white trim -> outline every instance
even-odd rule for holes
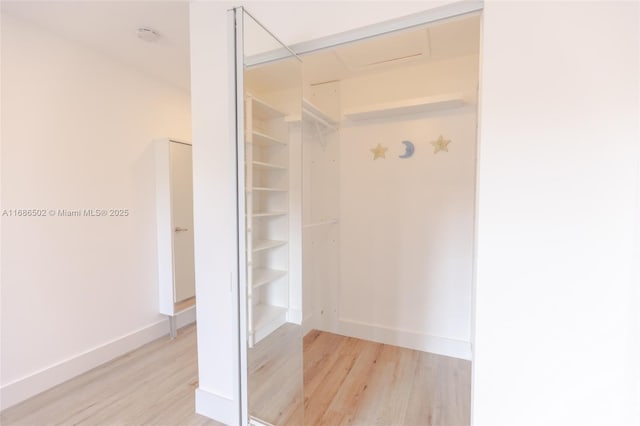
[[[229,56],[229,63],[234,65],[231,69],[229,75],[231,91],[229,99],[230,109],[230,133],[235,163],[235,201],[236,209],[235,225],[237,238],[235,242],[237,257],[236,269],[231,273],[231,285],[236,303],[232,308],[233,313],[232,320],[234,329],[238,331],[238,340],[233,349],[233,353],[237,370],[237,381],[234,379],[234,393],[238,399],[235,403],[235,414],[227,424],[248,424],[249,409],[248,404],[248,357],[247,293],[246,258],[246,214],[244,162],[245,158],[244,105],[244,41],[243,37],[244,27],[244,8],[237,8],[228,12]],[[216,407],[210,407],[214,412]]]
[[[274,425],[265,421],[259,419],[252,416],[250,416],[249,421],[249,426],[274,426]]]
[[[303,321],[302,311],[299,309],[288,308],[287,313],[287,322],[292,323],[298,325],[302,325]]]
[[[397,346],[467,360],[471,360],[471,346],[470,342],[431,335],[419,332],[390,327],[345,319],[340,319],[338,330],[338,334],[354,337],[375,342]]]
[[[476,316],[478,247],[478,215],[480,198],[479,193],[479,168],[481,153],[481,125],[483,90],[482,92],[483,59],[484,15],[480,15],[479,53],[479,68],[477,98],[476,127],[476,151],[474,167],[475,180],[474,183],[474,196],[475,194],[474,207],[473,242],[473,255],[471,293],[470,299],[471,313],[470,327],[471,333],[471,358],[472,362],[471,369],[470,422],[474,425],[475,407],[475,381],[476,367],[475,358],[476,336]]]
[[[179,329],[196,322],[196,308],[195,304],[179,312],[175,316],[177,329]]]
[[[168,319],[163,319],[123,336],[86,351],[5,385],[0,388],[0,410],[3,410],[75,377],[164,336],[168,335]],[[177,315],[178,327],[182,327],[195,321],[195,308],[191,307]]]
[[[228,425],[236,424],[238,417],[238,412],[237,401],[234,399],[230,399],[198,387],[195,392],[195,411],[199,414]]]

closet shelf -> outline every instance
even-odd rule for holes
[[[331,219],[323,221],[307,224],[303,225],[303,228],[309,228],[322,226],[329,225],[338,224],[338,219],[333,218],[335,219]]]
[[[260,191],[265,192],[286,192],[289,190],[285,188],[279,188],[259,187],[253,187],[251,188],[247,188],[247,192],[255,191],[260,192]]]
[[[252,143],[261,146],[266,146],[279,145],[286,146],[287,142],[261,132],[255,130],[251,131],[252,137]]]
[[[255,288],[268,284],[286,275],[287,273],[286,271],[270,269],[266,268],[254,268],[252,272],[252,287]]]
[[[267,250],[274,248],[280,247],[288,243],[286,241],[272,240],[255,240],[252,245],[252,251],[255,252]]]
[[[266,170],[287,170],[287,167],[275,164],[257,161],[253,161],[253,166],[255,169]]]
[[[255,218],[264,217],[271,217],[287,215],[289,213],[286,211],[275,211],[273,212],[256,212],[251,215]]]
[[[447,94],[435,96],[426,97],[387,103],[375,104],[351,109],[344,111],[344,116],[352,120],[361,120],[377,118],[390,117],[407,114],[422,113],[432,112],[460,107],[464,104],[464,99],[462,94]]]
[[[302,104],[302,116],[299,114],[294,114],[285,117],[285,121],[291,123],[299,123],[303,119],[318,123],[331,130],[335,130],[339,121],[332,117],[327,113],[323,111],[318,107],[303,97]]]
[[[285,116],[285,114],[276,108],[265,101],[250,94],[246,95],[248,100],[252,101],[253,105],[253,115],[262,120],[267,120]]]

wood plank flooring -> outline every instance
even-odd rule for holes
[[[1,426],[18,425],[38,426],[61,425],[221,425],[195,413],[195,400],[194,391],[198,384],[196,340],[196,329],[194,324],[180,330],[176,339],[162,338],[75,378],[0,413]]]
[[[298,426],[381,425],[427,425],[460,426],[469,424],[471,362],[313,330],[305,336],[303,349],[298,346],[279,346],[279,350],[268,356],[265,345],[250,355],[250,363],[256,374],[249,383],[251,389],[250,406],[261,407],[262,413],[279,424]],[[61,425],[220,425],[194,412],[194,391],[197,386],[197,361],[195,325],[180,330],[176,340],[160,339],[0,413],[0,424],[38,426]],[[269,346],[296,336],[300,342],[299,328],[277,330]],[[304,376],[294,374],[300,369],[300,357],[294,357],[304,350]],[[304,380],[304,396],[298,383]],[[301,419],[301,406],[304,406],[304,423]]]
[[[276,425],[290,425],[299,426],[303,424],[303,342],[301,326],[288,323],[280,327],[248,351],[248,389],[249,415],[266,423]]]
[[[460,426],[470,424],[470,387],[471,363],[467,361],[313,330],[304,337],[304,425],[360,425],[364,426],[381,425],[427,425]]]

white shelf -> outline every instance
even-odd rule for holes
[[[270,269],[268,268],[254,268],[252,272],[252,287],[255,288],[268,284],[286,275],[287,273],[286,271]]]
[[[332,219],[326,220],[308,224],[304,224],[302,228],[309,228],[322,226],[329,225],[338,224],[338,219],[334,218]]]
[[[256,212],[251,215],[255,218],[260,217],[271,217],[287,215],[289,213],[286,211],[275,211],[273,212]]]
[[[464,100],[462,94],[448,94],[429,97],[379,104],[375,104],[351,109],[344,111],[344,116],[352,120],[360,120],[386,117],[390,117],[407,114],[423,113],[450,109],[460,107],[464,105]]]
[[[269,305],[260,304],[253,306],[253,322],[254,344],[261,340],[282,325],[286,323],[287,308]]]
[[[253,161],[253,166],[255,169],[264,170],[287,170],[287,167],[269,163],[256,161]]]
[[[288,125],[285,121],[285,113],[261,99],[249,95],[245,98],[248,113],[245,123],[246,194],[247,218],[246,222],[248,243],[247,250],[248,271],[247,293],[249,300],[247,314],[249,335],[247,344],[251,347],[266,337],[286,322],[288,314],[289,294],[288,266],[289,262],[288,242],[285,237],[288,233],[288,174],[281,173],[288,170],[289,144]],[[280,238],[284,240],[272,240],[264,238]]]
[[[288,192],[288,189],[284,188],[279,188],[259,187],[253,187],[246,190],[249,192],[253,191],[260,192]]]
[[[287,243],[286,241],[268,240],[255,240],[252,245],[252,251],[255,252],[267,250],[285,245]]]
[[[253,104],[253,112],[256,117],[262,120],[267,120],[285,116],[285,114],[273,106],[266,102],[252,95],[247,96],[252,100]]]
[[[287,145],[287,142],[261,132],[255,130],[251,132],[252,134],[252,143],[257,145],[264,146],[280,145],[285,146]]]
[[[302,116],[299,114],[290,115],[284,118],[286,122],[295,123],[300,122],[302,118],[306,120],[314,121],[328,128],[335,129],[339,120],[331,116],[327,113],[323,111],[308,100],[303,98],[302,103]]]

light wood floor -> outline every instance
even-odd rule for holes
[[[162,425],[221,425],[205,417],[195,414],[195,400],[194,391],[198,384],[197,367],[196,329],[194,325],[180,329],[176,339],[162,338],[146,345],[141,348],[86,373],[0,413],[1,426],[18,425],[41,426],[58,425],[141,425],[145,424]]]
[[[471,363],[467,361],[313,330],[304,337],[304,391],[305,395],[304,424],[309,425],[360,425],[364,426],[383,425],[426,425],[461,426],[470,424],[470,387]]]
[[[363,425],[427,425],[460,426],[469,424],[470,386],[471,363],[467,361],[312,330],[304,339],[304,399],[301,394],[298,358],[290,356],[301,348],[280,346],[280,351],[271,356],[259,350],[250,355],[251,367],[256,375],[249,384],[253,394],[249,402],[278,424],[301,426],[301,406],[304,406],[304,425]],[[37,426],[82,424],[87,425],[220,425],[194,413],[194,391],[197,386],[197,362],[195,325],[180,330],[176,340],[160,339],[0,413],[0,424]],[[280,342],[297,335],[286,331],[300,332],[298,328],[278,330]],[[276,371],[289,371],[289,376],[275,377]],[[259,405],[265,397],[270,402]]]
[[[301,326],[288,323],[283,325],[248,351],[248,386],[249,414],[263,423],[278,425],[286,425],[299,426],[303,424],[304,409],[303,400],[303,339]]]

